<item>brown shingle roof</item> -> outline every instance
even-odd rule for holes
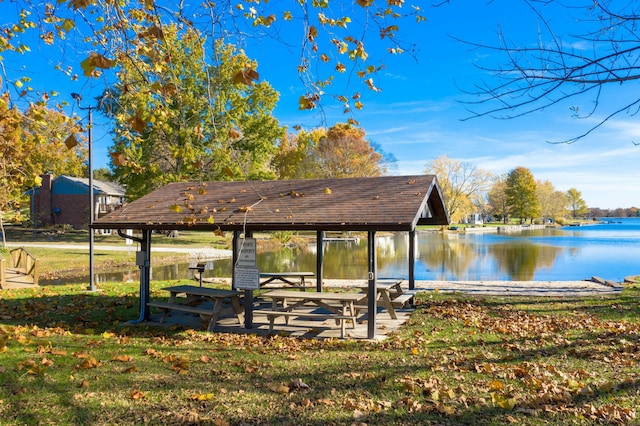
[[[435,175],[418,175],[413,176],[387,176],[383,177],[305,180],[211,182],[201,183],[175,183],[169,184],[97,220],[92,227],[102,229],[167,229],[276,230],[367,230],[410,231],[418,224],[448,225],[448,218]]]

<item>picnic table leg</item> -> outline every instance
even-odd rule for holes
[[[383,290],[379,292],[379,294],[382,300],[383,305],[385,306],[389,314],[392,319],[397,319],[397,316],[391,300],[389,296],[389,292],[384,290]]]
[[[164,323],[166,319],[170,316],[170,309],[166,308],[161,308],[162,312],[163,310],[163,315],[161,319],[160,318],[160,323]],[[177,292],[170,292],[170,296],[168,302],[170,304],[174,304],[177,296]]]
[[[216,325],[219,314],[222,308],[222,299],[220,298],[215,298],[213,310],[211,317],[208,324],[208,331],[213,331]]]
[[[243,322],[243,311],[242,307],[241,307],[237,296],[231,296],[231,302],[236,315],[238,319],[240,324],[244,323]]]

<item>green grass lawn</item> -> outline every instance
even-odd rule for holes
[[[74,424],[335,425],[405,424],[410,425],[559,425],[638,424],[640,401],[640,286],[630,286],[617,296],[585,298],[512,298],[465,296],[433,292],[420,294],[411,322],[382,342],[298,339],[279,335],[264,337],[126,324],[138,314],[137,284],[105,283],[99,292],[85,292],[86,286],[51,286],[22,290],[0,290],[0,423],[4,425]],[[161,287],[177,282],[153,282],[152,297],[162,297]]]

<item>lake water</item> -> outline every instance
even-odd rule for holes
[[[417,280],[524,280],[549,281],[581,280],[597,276],[621,282],[625,276],[640,274],[640,218],[606,218],[611,222],[575,227],[550,228],[512,233],[455,233],[417,232],[415,276]],[[364,238],[360,240],[326,241],[324,249],[324,278],[329,279],[367,279],[367,242]],[[377,238],[378,277],[408,277],[407,263],[408,233],[388,235],[380,233]],[[303,247],[287,248],[272,252],[258,253],[258,268],[262,271],[315,271],[316,259],[316,242]],[[152,278],[160,280],[178,279],[193,276],[186,264],[152,268]],[[98,281],[115,281],[138,280],[138,269],[134,267],[126,271],[99,275]],[[215,260],[213,269],[205,272],[205,276],[227,277],[231,275],[231,259]],[[78,282],[88,282],[87,276]]]

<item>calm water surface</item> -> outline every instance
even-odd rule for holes
[[[417,232],[415,279],[417,280],[581,280],[595,276],[620,281],[626,276],[640,274],[640,218],[606,218],[610,222],[577,227],[552,228],[504,234],[488,233],[459,233]],[[358,241],[326,241],[324,249],[324,277],[328,279],[367,279],[367,242],[364,238]],[[407,266],[408,236],[405,232],[391,235],[378,234],[377,255],[379,277],[408,277]],[[317,246],[313,243],[305,247],[285,248],[277,251],[258,254],[258,268],[262,271],[315,271]],[[193,276],[186,264],[152,268],[152,278],[160,280],[179,279]],[[138,268],[132,268],[126,271],[99,275],[98,281],[138,280]],[[231,259],[215,260],[213,270],[206,271],[204,276],[227,277],[231,275]],[[77,282],[88,282],[87,276]]]

